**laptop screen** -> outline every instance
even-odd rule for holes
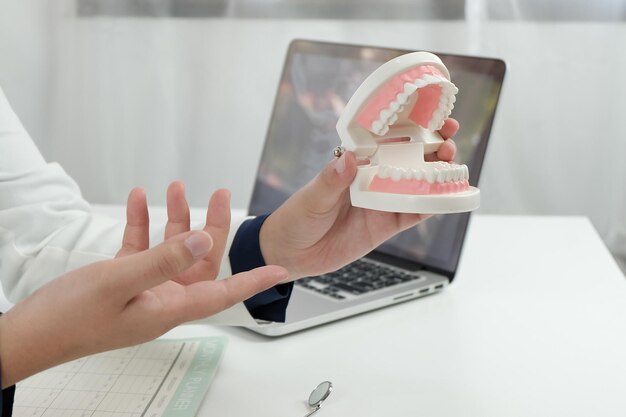
[[[283,70],[249,208],[251,214],[256,215],[271,212],[281,205],[289,196],[310,181],[332,158],[332,150],[341,143],[335,127],[342,108],[366,77],[382,64],[392,58],[412,51],[298,40],[291,42]],[[459,121],[461,127],[455,138],[458,150],[455,162],[468,165],[471,185],[476,185],[484,157],[505,70],[504,61],[498,60],[436,53],[449,70],[452,82],[460,89],[452,116]],[[416,227],[401,233],[378,247],[375,252],[420,266],[436,270],[453,278],[459,259],[470,213],[433,216]]]

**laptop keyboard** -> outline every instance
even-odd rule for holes
[[[406,272],[367,260],[362,259],[354,262],[336,271],[318,276],[303,278],[295,281],[295,285],[308,289],[336,300],[346,300],[378,290],[408,282],[423,279],[423,276],[413,273]]]

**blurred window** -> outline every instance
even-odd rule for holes
[[[207,18],[218,17],[268,19],[372,19],[397,20],[460,20],[477,13],[482,17],[493,20],[579,21],[626,21],[626,0],[77,0],[78,15],[84,17],[109,16],[132,17],[158,17]]]
[[[77,0],[79,16],[87,17],[96,16],[174,17],[204,18],[209,17],[292,19],[386,19],[428,20],[439,19],[464,19],[464,0],[294,0],[92,0]]]

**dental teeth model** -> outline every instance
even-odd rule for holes
[[[445,162],[425,162],[424,155],[436,152],[444,141],[437,131],[441,129],[453,108],[458,89],[450,80],[449,72],[438,57],[426,52],[415,52],[395,58],[382,65],[365,80],[350,99],[337,123],[337,129],[344,149],[355,153],[358,158],[368,158],[371,163],[358,167],[356,178],[350,188],[352,205],[383,211],[414,213],[451,213],[471,211],[479,207],[480,192],[477,188],[469,186],[468,166]]]

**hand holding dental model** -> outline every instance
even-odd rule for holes
[[[428,156],[437,152],[445,141],[436,130],[442,129],[453,108],[458,89],[450,80],[449,72],[438,57],[426,52],[415,52],[395,58],[382,65],[365,80],[350,99],[337,123],[337,130],[342,141],[342,148],[355,153],[357,157],[369,159],[369,164],[359,166],[355,179],[350,188],[351,200],[354,206],[384,211],[408,213],[452,213],[470,211],[479,207],[480,193],[477,188],[468,186],[469,173],[467,166],[441,161],[429,161]]]
[[[292,279],[334,271],[366,254],[394,235],[415,225],[429,216],[425,213],[448,213],[472,210],[479,206],[479,190],[468,185],[468,167],[451,163],[456,153],[456,146],[451,139],[460,127],[456,120],[449,118],[457,89],[449,80],[448,71],[437,57],[428,53],[412,53],[390,60],[369,76],[351,98],[336,126],[345,150],[308,184],[293,195],[266,220],[260,231],[260,246],[266,263],[284,266]],[[411,138],[396,142],[395,138]],[[369,163],[363,164],[361,159],[369,159]]]
[[[266,264],[280,265],[287,269],[291,279],[320,274],[336,270],[368,253],[391,237],[402,231],[411,228],[429,216],[424,214],[379,211],[358,207],[350,202],[349,188],[361,168],[354,152],[345,151],[340,157],[333,160],[310,182],[294,194],[281,206],[267,218],[260,231],[260,245]],[[457,120],[450,118],[445,120],[438,133],[445,139],[436,152],[426,156],[427,161],[452,161],[456,153],[456,146],[451,137],[455,135],[459,127]]]

